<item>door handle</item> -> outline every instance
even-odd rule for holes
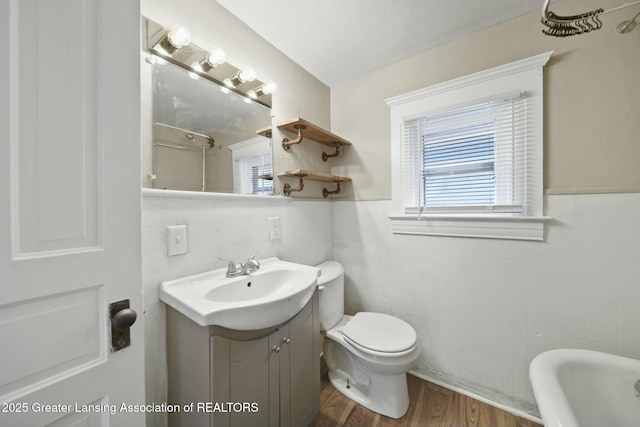
[[[109,309],[111,324],[111,351],[114,352],[130,346],[131,342],[130,337],[130,328],[135,322],[137,318],[137,312],[130,308],[129,299],[118,301],[110,304]]]
[[[115,313],[111,319],[112,329],[127,329],[131,327],[135,322],[137,318],[137,313],[133,310],[129,308],[125,308]]]

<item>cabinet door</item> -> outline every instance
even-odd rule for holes
[[[316,369],[319,373],[317,347],[314,332],[313,304],[308,304],[294,319],[265,337],[249,341],[241,341],[218,337],[212,338],[212,380],[211,389],[213,402],[255,403],[259,407],[257,412],[248,411],[221,413],[214,413],[212,417],[213,427],[243,427],[247,426],[272,427],[300,427],[310,425],[317,410],[316,400],[319,396],[315,389],[319,386],[319,378],[316,380]]]
[[[229,402],[249,404],[256,403],[259,409],[254,413],[250,410],[237,412],[233,411],[229,412],[229,426],[234,427],[265,427],[267,419],[271,420],[272,416],[270,393],[271,384],[270,371],[270,364],[271,348],[269,347],[270,337],[266,337],[251,341],[230,341],[229,388]],[[268,425],[273,425],[270,421]]]
[[[289,353],[288,367],[284,369],[287,373],[287,379],[281,376],[281,380],[288,385],[289,394],[288,405],[288,416],[282,416],[283,420],[289,418],[289,423],[280,425],[295,427],[311,425],[314,415],[314,376],[315,362],[318,356],[314,351],[313,313],[311,303],[289,323],[288,347]]]
[[[282,427],[289,426],[288,421],[288,412],[282,410],[283,406],[288,409],[289,399],[289,392],[285,382],[282,382],[283,372],[288,369],[289,349],[286,344],[289,328],[287,324],[269,336],[269,342],[270,353],[269,366],[269,385],[270,389],[269,398],[269,421],[268,425],[271,427]]]

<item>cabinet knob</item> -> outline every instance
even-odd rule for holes
[[[284,343],[288,344],[290,343],[290,339],[288,337],[284,337],[282,341]]]
[[[274,346],[272,349],[272,351],[278,353],[280,351],[280,347],[278,346]]]

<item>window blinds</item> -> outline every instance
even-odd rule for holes
[[[518,92],[494,99],[419,117],[404,122],[402,155],[404,204],[406,213],[411,214],[447,212],[456,213],[472,212],[522,213],[526,195],[526,97]]]
[[[244,156],[234,160],[234,193],[249,194],[270,195],[272,192],[272,180],[258,178],[261,176],[272,176],[272,169],[271,152]]]

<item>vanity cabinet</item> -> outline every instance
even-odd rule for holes
[[[212,427],[276,426],[293,427],[309,425],[320,409],[320,342],[317,291],[307,305],[293,318],[284,324],[266,331],[234,331],[212,326],[203,328],[170,307],[168,311],[169,403],[179,405],[183,408],[194,403],[193,411],[182,411],[169,414],[169,426]]]

